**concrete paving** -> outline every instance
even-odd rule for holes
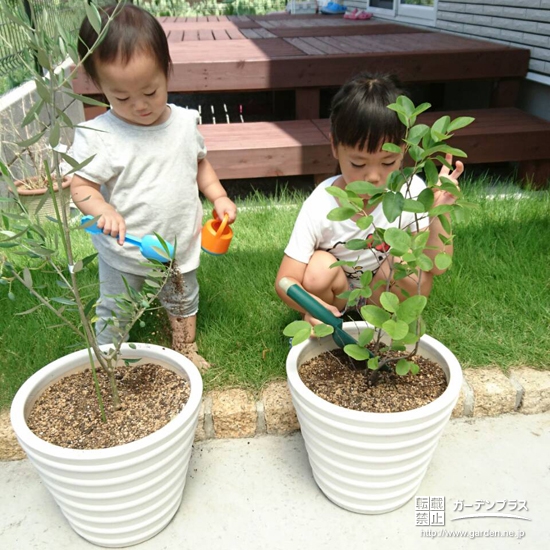
[[[378,516],[359,515],[341,509],[325,498],[313,480],[300,433],[285,437],[263,436],[252,439],[210,440],[195,445],[182,504],[174,519],[165,530],[152,539],[133,548],[141,550],[182,550],[199,548],[203,550],[287,550],[351,550],[368,548],[410,550],[430,548],[447,550],[472,549],[494,550],[524,548],[530,550],[547,549],[550,541],[550,413],[534,415],[509,414],[494,418],[453,419],[444,432],[417,497],[445,497],[445,525],[419,526],[416,507],[419,503],[416,497],[394,512]],[[47,549],[68,550],[96,548],[73,532],[27,460],[0,463],[0,548],[7,550]],[[495,513],[521,516],[526,519],[484,517],[458,519],[463,516]]]

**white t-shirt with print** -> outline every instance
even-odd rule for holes
[[[415,223],[415,214],[403,211],[402,217],[389,224],[379,203],[371,214],[374,222],[367,230],[361,230],[352,219],[339,222],[330,221],[327,217],[328,213],[339,205],[335,197],[325,191],[341,176],[334,176],[320,183],[304,203],[295,223],[289,242],[284,252],[289,257],[302,263],[308,264],[315,250],[323,250],[331,253],[339,260],[354,262],[354,267],[343,266],[350,283],[360,278],[364,271],[376,271],[387,255],[387,251],[376,249],[384,246],[360,250],[348,250],[344,244],[352,239],[364,239],[373,234],[376,228],[400,227],[404,229],[410,227],[414,232],[428,227],[429,219],[426,214],[418,214],[418,227]],[[416,198],[426,186],[420,177],[414,176],[410,190],[410,198]],[[405,194],[406,186],[400,191]]]
[[[77,171],[79,175],[99,185],[103,197],[124,217],[128,233],[139,238],[156,233],[172,244],[177,241],[176,259],[179,270],[184,274],[199,267],[202,218],[203,213],[197,182],[198,162],[206,156],[206,147],[198,129],[199,112],[169,104],[171,116],[162,124],[147,126],[132,125],[117,117],[110,111],[84,123],[76,129],[72,150],[74,158],[80,162],[95,154],[91,162]],[[91,235],[94,245],[105,262],[118,270],[142,276],[150,271],[142,265],[145,260],[137,247],[126,243],[120,247],[116,239],[103,235]]]

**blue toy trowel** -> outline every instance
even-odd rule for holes
[[[167,258],[165,249],[156,235],[146,235],[141,239],[128,234],[125,234],[125,241],[138,247],[141,253],[146,259],[159,261],[165,263],[174,258],[174,248],[172,244],[165,242],[168,248],[168,254],[169,258]],[[83,229],[92,234],[104,234],[102,229],[98,228],[96,222]],[[89,215],[81,217],[81,225],[91,222],[94,218],[94,216]],[[165,255],[162,254],[163,251]]]
[[[293,300],[311,315],[322,322],[333,327],[334,331],[332,335],[334,342],[341,348],[349,344],[358,344],[358,342],[349,334],[343,330],[343,320],[337,317],[301,287],[289,279],[285,277],[278,282],[280,288]]]

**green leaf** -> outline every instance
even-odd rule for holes
[[[431,108],[431,104],[425,102],[416,107],[416,108],[413,113],[416,117],[417,116],[423,112]]]
[[[402,151],[401,147],[393,143],[384,143],[381,150],[385,151],[398,154],[402,153]]]
[[[436,255],[435,260],[435,264],[438,269],[443,270],[447,269],[452,263],[452,258],[449,254],[445,253],[440,253]]]
[[[463,151],[459,149],[451,147],[447,145],[442,145],[439,149],[441,150],[439,151],[446,153],[451,154],[456,157],[460,157],[465,158],[467,157],[467,154]]]
[[[101,33],[101,18],[99,13],[95,4],[86,2],[85,5],[86,15],[91,25],[98,35]]]
[[[370,216],[363,216],[359,218],[356,222],[357,227],[360,229],[365,230],[369,229],[373,222],[373,216],[369,215]]]
[[[412,345],[416,343],[419,339],[419,336],[417,335],[413,332],[408,332],[406,336],[402,339],[401,340],[402,343],[406,345]]]
[[[40,49],[39,48],[36,52],[36,56],[39,64],[45,69],[48,71],[51,71],[51,61],[49,57],[44,50]]]
[[[361,315],[364,320],[376,327],[381,328],[384,323],[390,319],[390,314],[383,309],[377,306],[371,305],[366,305],[361,308]]]
[[[452,211],[453,207],[450,205],[440,205],[431,209],[429,212],[430,217],[437,217],[441,215],[441,214],[445,214]]]
[[[396,340],[400,340],[406,336],[409,329],[408,324],[402,321],[397,321],[390,319],[383,324],[382,328],[392,339]]]
[[[345,247],[349,250],[361,250],[366,248],[367,247],[366,240],[364,239],[350,239],[352,240],[345,242]]]
[[[80,260],[76,262],[73,267],[73,273],[77,273],[83,269],[84,265],[83,261],[81,260]]]
[[[34,136],[26,140],[19,142],[16,143],[19,147],[23,149],[27,148],[36,143],[42,138],[45,132],[45,130],[43,130]]]
[[[419,318],[427,303],[427,298],[422,295],[414,295],[403,301],[400,305],[397,312],[397,318],[408,325]]]
[[[451,232],[451,223],[449,219],[445,214],[442,214],[438,216],[437,217],[441,224],[443,229],[448,233],[450,234]]]
[[[375,331],[371,328],[367,328],[363,330],[362,330],[358,338],[358,345],[364,348],[371,342],[374,336]]]
[[[327,216],[330,221],[342,221],[347,220],[354,216],[356,213],[355,209],[348,207],[337,207],[329,212]]]
[[[420,162],[423,158],[424,153],[424,149],[417,145],[412,145],[409,149],[409,154],[412,159],[416,162]]]
[[[426,183],[429,185],[436,185],[438,181],[439,177],[439,173],[435,164],[431,159],[427,159],[424,166],[424,172],[426,179]]]
[[[87,96],[82,95],[67,91],[64,91],[65,94],[79,101],[88,105],[104,107],[109,107],[109,105],[103,102],[99,101]]]
[[[389,312],[394,313],[398,310],[400,303],[398,297],[394,294],[390,292],[383,292],[380,296],[380,302],[384,309]]]
[[[417,264],[419,268],[423,271],[428,272],[432,270],[433,268],[433,262],[430,257],[425,254],[420,254],[417,258]]]
[[[378,187],[371,183],[363,181],[354,181],[347,185],[346,189],[358,195],[365,195],[372,196],[380,193],[384,191],[384,189]]]
[[[43,82],[41,78],[35,78],[35,83],[37,91],[37,92],[40,97],[46,104],[50,104],[51,102],[50,91],[46,85]]]
[[[306,329],[311,332],[311,326],[308,322],[304,321],[294,321],[287,325],[283,330],[283,334],[288,337],[295,337],[296,333],[302,330]]]
[[[408,361],[404,359],[400,359],[397,363],[395,369],[396,373],[401,376],[405,375],[410,371],[411,367],[411,363]]]
[[[407,232],[399,228],[391,227],[386,230],[384,234],[384,238],[385,242],[393,248],[399,251],[405,252],[409,250],[411,246],[411,236]]]
[[[429,211],[433,204],[434,200],[434,196],[433,192],[430,188],[426,188],[417,196],[417,201],[421,203],[424,207],[424,212]]]
[[[378,357],[374,357],[370,359],[369,359],[367,363],[367,367],[371,370],[378,370],[379,366],[379,359]]]
[[[440,141],[439,135],[446,134],[450,121],[450,117],[446,115],[441,117],[432,125],[431,130],[431,134],[434,141]]]
[[[42,99],[37,100],[31,108],[27,113],[21,122],[21,126],[24,127],[37,118],[41,111],[45,103]]]
[[[404,200],[405,200],[402,194],[398,192],[397,193],[389,192],[385,194],[382,202],[384,215],[390,224],[399,217],[403,211]]]
[[[313,327],[313,331],[316,336],[320,338],[328,336],[334,333],[334,327],[324,324],[318,324]]]
[[[308,340],[311,334],[311,326],[307,329],[303,329],[298,331],[292,338],[292,345],[293,347],[302,343]]]
[[[33,286],[33,282],[32,277],[30,271],[26,266],[23,271],[23,276],[24,284],[27,288],[31,289]]]
[[[356,344],[349,344],[344,347],[345,353],[354,359],[360,361],[364,361],[369,359],[370,355],[369,351],[363,347]]]
[[[58,121],[57,120],[51,129],[49,139],[49,143],[52,148],[56,148],[59,144],[60,138],[60,126]]]
[[[338,187],[332,186],[330,186],[324,189],[329,194],[336,197],[345,199],[349,198],[346,192]]]
[[[420,139],[421,139],[429,132],[430,128],[426,125],[422,124],[419,124],[412,127],[409,132],[407,139],[413,143],[418,144]]]
[[[364,272],[363,272],[360,278],[361,285],[364,287],[368,287],[372,281],[373,275],[372,271],[366,271]]]
[[[411,199],[405,199],[403,210],[407,212],[417,213],[418,214],[425,213],[427,210],[425,206],[420,201]]]
[[[398,97],[396,101],[398,105],[400,105],[403,109],[405,114],[410,118],[413,114],[415,110],[415,106],[411,99],[404,95],[402,95]]]
[[[388,190],[396,192],[400,191],[407,181],[407,178],[404,172],[400,170],[393,170],[390,174],[387,180],[387,185],[386,186]]]
[[[51,301],[58,303],[64,304],[65,305],[76,306],[76,302],[73,300],[62,297],[55,297],[51,298]]]
[[[448,127],[448,132],[452,132],[465,127],[471,124],[471,123],[475,121],[475,118],[469,117],[458,117],[451,122]]]
[[[430,235],[429,231],[421,231],[414,236],[413,241],[412,248],[415,250],[420,250],[424,249],[430,236]]]
[[[419,373],[420,369],[420,368],[417,363],[411,362],[410,363],[410,371],[413,375],[417,375]]]

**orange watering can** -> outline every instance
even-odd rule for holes
[[[231,228],[228,224],[229,219],[227,213],[221,221],[214,210],[212,214],[213,215],[213,219],[207,221],[202,228],[201,239],[201,246],[204,251],[213,255],[217,255],[226,254],[233,236],[233,232]]]

